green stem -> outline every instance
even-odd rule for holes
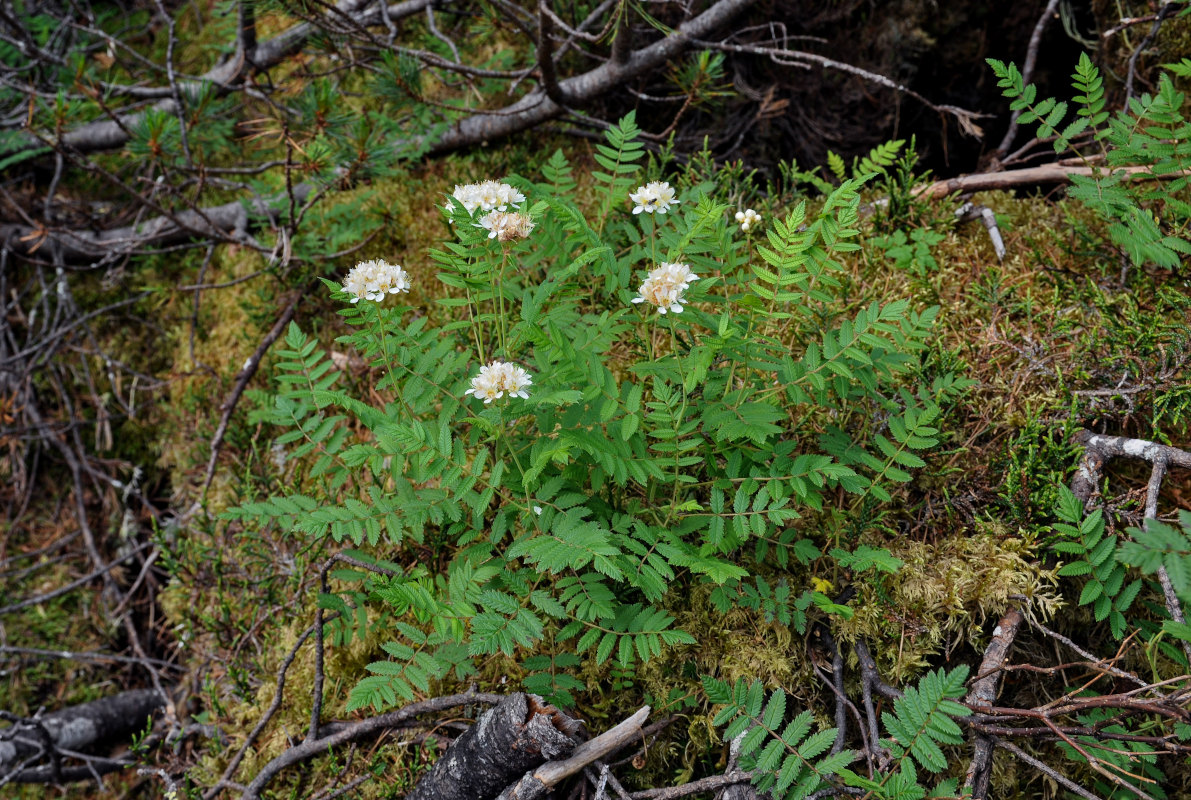
[[[470,325],[476,344],[478,357],[481,364],[486,364],[487,360],[485,356],[485,351],[482,330],[482,323],[480,323],[478,318],[480,313],[478,302],[474,302],[469,288],[465,289],[468,305],[468,309],[470,321]]]
[[[509,254],[508,247],[504,246],[502,252],[502,257],[499,272],[495,277],[496,289],[499,299],[499,308],[498,329],[503,357],[507,360],[510,356],[508,349],[507,316],[505,306],[505,299],[503,291],[504,281],[504,270],[507,263]]]
[[[371,310],[370,321],[375,322],[374,332],[380,344],[384,365],[388,374],[390,385],[396,393],[402,405],[408,414],[411,421],[416,418],[414,412],[405,399],[403,387],[397,380],[393,369],[392,360],[388,351],[387,340],[381,315],[381,308],[379,304],[374,304]]]
[[[670,314],[669,325],[672,345],[671,356],[676,359],[680,379],[679,384],[681,395],[679,414],[674,419],[674,475],[670,508],[667,513],[665,525],[669,525],[674,518],[676,511],[679,488],[679,480],[681,453],[679,446],[680,432],[687,404],[687,395],[685,387],[685,376],[682,368],[683,364],[678,352],[677,340],[674,317]]]

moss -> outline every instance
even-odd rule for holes
[[[846,639],[863,638],[871,643],[883,674],[900,684],[912,679],[941,653],[948,655],[965,645],[979,652],[985,646],[984,629],[988,617],[997,618],[1013,605],[1042,621],[1048,619],[1063,605],[1057,589],[1057,574],[1038,565],[1033,542],[992,522],[966,536],[953,536],[933,543],[896,541],[882,543],[904,564],[895,574],[886,576],[878,583],[859,583],[853,618],[837,623]]]

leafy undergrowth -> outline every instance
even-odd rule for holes
[[[980,225],[953,226],[948,203],[917,209],[936,236],[927,265],[907,264],[874,245],[842,257],[837,311],[853,313],[874,297],[909,297],[941,308],[919,368],[923,375],[955,374],[972,383],[936,420],[942,442],[889,503],[845,506],[847,513],[811,513],[804,520],[818,545],[880,548],[900,564],[892,578],[878,566],[823,570],[824,561],[761,572],[769,580],[736,586],[732,604],[710,586],[666,598],[662,605],[699,644],[679,646],[644,664],[626,665],[575,652],[574,640],[538,642],[533,660],[497,652],[481,657],[461,684],[449,675],[430,681],[416,693],[445,694],[471,682],[495,690],[522,685],[575,703],[575,711],[597,727],[617,720],[626,708],[650,701],[659,715],[678,711],[686,721],[669,729],[631,783],[648,787],[705,773],[722,763],[721,740],[699,681],[704,674],[781,686],[809,707],[827,708],[830,696],[812,672],[806,636],[790,626],[791,602],[810,585],[829,595],[848,582],[860,587],[837,632],[869,639],[884,675],[905,686],[934,666],[967,662],[987,644],[988,627],[1011,597],[1026,599],[1029,612],[1065,631],[1088,622],[1079,612],[1055,620],[1056,610],[1075,603],[1044,546],[1059,487],[1067,481],[1075,453],[1066,436],[1080,427],[1110,427],[1115,432],[1182,442],[1188,436],[1186,379],[1188,302],[1179,277],[1166,270],[1130,267],[1122,280],[1121,264],[1081,208],[1065,202],[992,193],[974,198],[996,210],[1010,255],[999,263]],[[274,696],[274,671],[312,615],[314,565],[332,550],[299,537],[217,522],[190,563],[208,562],[215,550],[242,571],[242,579],[185,574],[166,598],[170,616],[188,628],[188,645],[195,653],[237,655],[237,689],[211,690],[202,698],[207,718],[222,727],[232,750]],[[385,257],[405,265],[416,288],[406,302],[441,322],[427,248],[445,234],[437,202],[459,179],[432,169],[414,180],[426,191],[408,193],[398,239],[386,224],[360,257]],[[212,514],[243,499],[274,495],[294,472],[270,446],[270,430],[239,425],[231,454],[242,467],[222,473],[220,494],[208,497]],[[337,305],[314,296],[298,320],[315,333],[346,375],[338,388],[380,402],[396,400],[363,354],[333,340],[351,332],[335,314]],[[327,715],[349,717],[349,692],[380,651],[389,619],[354,619],[349,645],[329,648]],[[287,676],[287,702],[247,767],[276,755],[308,720],[311,666],[301,662]],[[766,220],[782,217],[789,207],[773,205],[739,172],[700,174],[690,171],[673,182],[710,188],[712,198],[758,207]],[[370,752],[370,768],[406,785],[419,762],[434,760],[418,746],[386,743]],[[192,774],[200,783],[219,774],[228,748],[202,755]],[[426,564],[450,556],[427,546],[406,551]],[[390,209],[407,184],[373,188]],[[490,165],[461,164],[454,175],[486,175]],[[176,475],[194,475],[197,462],[178,458]],[[1143,487],[1145,475],[1125,473],[1116,479]],[[1113,394],[1123,379],[1146,390]],[[1189,487],[1173,481],[1168,490],[1177,500]],[[578,153],[576,173],[585,184],[584,154]],[[262,600],[255,595],[273,586],[277,596]],[[899,224],[878,218],[865,226]]]
[[[663,596],[657,606],[698,644],[674,643],[646,662],[600,657],[553,632],[534,644],[534,655],[498,647],[475,658],[474,669],[445,673],[412,686],[415,695],[450,693],[472,683],[497,692],[525,686],[567,705],[597,729],[647,701],[656,715],[681,714],[626,783],[642,787],[667,784],[723,769],[725,748],[703,677],[731,684],[744,679],[783,689],[799,708],[828,709],[832,696],[814,674],[814,622],[827,622],[842,640],[868,639],[885,679],[906,687],[931,670],[972,663],[1011,596],[1060,631],[1087,630],[1094,620],[1078,606],[1075,584],[1058,580],[1056,557],[1046,547],[1059,495],[1077,455],[1067,436],[1084,427],[1175,442],[1188,441],[1191,300],[1184,279],[1171,270],[1123,266],[1087,211],[1069,202],[989,192],[973,199],[996,210],[1009,255],[999,263],[980,224],[955,226],[949,202],[911,207],[903,219],[877,215],[860,222],[861,249],[837,254],[839,288],[823,308],[850,318],[876,298],[911,298],[914,309],[940,308],[908,381],[962,381],[937,412],[938,445],[922,453],[925,464],[889,487],[890,501],[852,500],[839,485],[790,525],[820,553],[842,547],[854,560],[793,556],[783,564],[757,562],[754,575],[737,582],[692,584]],[[206,294],[192,341],[190,294],[171,295],[162,312],[176,320],[165,336],[181,376],[170,384],[169,401],[150,412],[164,424],[154,449],[182,506],[205,503],[184,532],[162,530],[173,581],[161,594],[162,628],[195,671],[187,707],[197,720],[218,727],[222,739],[192,740],[176,755],[197,785],[211,784],[274,698],[277,668],[313,619],[318,565],[343,544],[282,529],[217,519],[228,508],[285,492],[315,464],[316,453],[295,460],[272,442],[278,430],[249,415],[270,400],[252,393],[235,416],[212,489],[200,498],[208,443],[232,378],[274,319],[287,290],[308,292],[297,319],[344,375],[336,388],[380,407],[400,400],[357,343],[336,341],[352,333],[329,294],[303,276],[264,277]],[[432,326],[451,322],[452,312],[434,301],[465,296],[437,282],[429,250],[452,233],[439,209],[455,183],[518,171],[529,180],[543,180],[532,165],[517,170],[483,155],[429,166],[373,185],[348,204],[370,223],[367,245],[340,264],[339,276],[358,259],[383,258],[403,264],[414,288],[402,301]],[[341,575],[331,592],[352,601],[328,648],[325,716],[341,720],[369,712],[349,698],[402,619],[428,631],[415,617],[390,609],[368,615],[358,578]],[[385,780],[363,784],[360,797],[398,796],[437,755],[433,743],[386,742],[345,759],[342,755],[276,781],[274,796],[300,795],[343,770],[369,770]],[[641,177],[707,190],[709,201],[759,209],[767,229],[808,192],[808,220],[821,211],[823,198],[804,184],[760,187],[742,171],[698,162],[665,174],[653,163]],[[5,685],[4,706],[18,711],[86,699],[104,688],[76,666],[44,661]],[[309,721],[313,666],[302,656],[286,674],[286,702],[243,765],[247,775],[301,735]],[[7,645],[62,641],[97,644],[114,633],[85,625],[77,607],[55,602],[11,616]],[[456,546],[427,540],[381,550],[378,555],[403,567],[446,565]],[[589,151],[570,152],[578,185],[571,198],[589,218],[600,214]],[[1146,474],[1125,469],[1113,475],[1121,519],[1136,524]],[[259,256],[224,249],[212,263],[206,281],[229,281],[261,269]],[[898,229],[931,233],[908,241],[932,242],[908,259],[876,238]],[[806,329],[774,325],[768,333],[795,354],[804,350]],[[5,540],[12,550],[33,550],[57,534],[25,531]],[[1186,506],[1191,483],[1173,474],[1162,501]],[[608,368],[621,379],[630,374],[632,352],[611,347]],[[866,200],[898,191],[897,178],[887,176],[866,190]],[[93,690],[53,699],[45,692],[51,686],[89,686]],[[798,423],[822,430],[828,415],[812,410]],[[147,273],[145,281],[169,283],[182,267]],[[842,613],[830,601],[848,584],[856,588]],[[370,441],[362,423],[349,423],[350,435]],[[261,370],[266,376],[283,356],[273,353]],[[799,604],[808,589],[823,599]],[[1131,649],[1126,664],[1147,658]]]

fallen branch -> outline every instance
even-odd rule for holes
[[[1097,174],[1106,174],[1111,170],[1056,164],[998,172],[974,174],[943,180],[917,188],[914,193],[917,197],[944,197],[951,194],[993,190],[1008,190],[1038,185],[1070,183],[1072,176],[1093,177]],[[1191,173],[1186,170],[1160,174],[1154,173],[1149,166],[1131,166],[1114,169],[1110,172],[1121,173],[1133,178],[1163,180],[1183,177]]]
[[[1156,519],[1158,499],[1162,482],[1169,467],[1174,465],[1191,470],[1191,452],[1145,440],[1094,434],[1086,430],[1075,433],[1073,440],[1085,448],[1085,454],[1071,482],[1072,493],[1086,505],[1098,490],[1102,470],[1106,462],[1114,458],[1127,457],[1148,461],[1153,468],[1147,487],[1145,519]],[[1157,573],[1168,612],[1176,623],[1186,623],[1181,601],[1177,596],[1165,567],[1159,565]],[[1182,641],[1182,648],[1191,663],[1191,642]]]
[[[49,252],[56,248],[59,256],[66,261],[89,261],[101,258],[107,261],[124,254],[130,254],[147,247],[170,245],[196,238],[211,238],[222,241],[241,242],[246,240],[251,215],[276,221],[279,213],[277,204],[290,201],[287,195],[271,198],[259,198],[246,202],[236,201],[212,207],[182,211],[166,216],[159,216],[138,224],[101,231],[54,229],[15,224],[0,224],[0,246],[21,256],[32,257],[41,252]],[[295,202],[302,204],[314,189],[309,183],[294,187]]]
[[[254,800],[275,776],[287,767],[326,753],[333,748],[384,732],[389,729],[406,727],[420,715],[444,711],[462,706],[477,704],[495,704],[501,702],[502,697],[470,691],[464,693],[417,702],[391,712],[344,726],[337,726],[334,732],[313,741],[307,741],[289,749],[268,763],[242,793],[243,800]]]
[[[1023,84],[1028,84],[1032,81],[1042,37],[1051,20],[1055,15],[1060,0],[1050,0],[1036,23],[1027,46],[1026,56],[1021,73]],[[1008,128],[1001,142],[995,151],[995,155],[998,160],[1004,160],[1018,131],[1021,108],[1012,112]]]
[[[180,95],[193,96],[200,92],[204,85],[212,85],[224,93],[233,90],[249,68],[261,72],[279,64],[299,49],[309,37],[319,32],[318,26],[304,21],[268,40],[253,44],[251,53],[244,53],[242,42],[233,56],[209,70],[196,80],[177,82],[176,89]],[[116,149],[125,145],[130,139],[129,131],[139,125],[147,111],[141,110],[89,123],[62,135],[57,143],[61,147],[82,153]],[[383,13],[387,19],[393,20],[419,13],[430,5],[431,0],[406,0],[387,7]],[[166,97],[154,104],[151,109],[172,115],[183,111],[169,86],[158,90],[139,90],[143,94],[162,94]],[[45,149],[45,142],[30,135],[0,155],[11,155],[23,152],[37,152]],[[328,15],[329,19],[341,14],[353,15],[372,0],[341,0]],[[360,19],[361,25],[381,21],[382,11],[377,8]]]
[[[31,719],[15,721],[13,725],[0,730],[0,769],[9,769],[20,761],[45,758],[60,759],[64,751],[79,751],[105,741],[123,739],[144,728],[153,713],[165,705],[166,699],[154,689],[139,689],[74,706]],[[53,779],[52,770],[47,772],[47,779]]]
[[[632,800],[674,800],[678,798],[700,793],[707,793],[728,787],[749,783],[751,779],[751,773],[740,771],[734,773],[713,776],[678,786],[644,790],[631,794]]]
[[[558,81],[557,91],[576,106],[606,93],[632,79],[649,73],[674,61],[677,55],[754,4],[757,0],[718,0],[701,14],[683,23],[668,36],[629,54],[622,60],[614,58],[585,73]],[[520,100],[501,109],[478,112],[455,123],[430,147],[429,155],[436,155],[487,142],[520,132],[563,115],[568,110],[550,98],[543,87],[538,87]]]
[[[200,494],[205,495],[214,477],[218,456],[232,416],[248,384],[257,371],[266,352],[285,331],[295,314],[298,304],[306,292],[303,290],[296,293],[279,316],[270,330],[253,353],[246,361],[236,377],[232,391],[222,405],[220,422],[210,444],[210,453],[204,480]]]

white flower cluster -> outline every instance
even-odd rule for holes
[[[399,265],[390,264],[383,260],[370,260],[361,262],[351,269],[345,279],[342,289],[353,296],[350,302],[354,304],[363,298],[381,303],[387,294],[392,294],[408,291],[410,287],[409,274]]]
[[[647,302],[658,308],[660,315],[668,312],[679,313],[684,309],[681,304],[683,292],[688,288],[690,283],[698,278],[685,263],[673,263],[663,262],[649,274],[638,290],[638,297],[633,298],[632,303]]]
[[[456,185],[451,198],[460,202],[470,215],[479,210],[486,212],[495,210],[504,212],[511,206],[515,208],[525,201],[525,196],[515,188],[507,184],[492,180],[474,184]],[[448,200],[445,207],[449,213],[455,209],[453,201]]]
[[[527,238],[536,225],[528,215],[516,212],[492,211],[485,215],[476,226],[489,230],[488,239],[496,238],[501,242],[507,242]]]
[[[740,224],[741,230],[746,233],[749,232],[750,228],[757,225],[761,222],[761,217],[759,213],[752,209],[746,209],[745,211],[735,213],[735,221]]]
[[[630,199],[635,205],[633,214],[650,213],[666,213],[672,205],[678,204],[675,190],[666,182],[654,181],[638,188],[636,192],[630,194]]]
[[[481,366],[479,374],[471,379],[471,386],[465,393],[483,399],[486,405],[508,393],[510,397],[529,398],[527,389],[532,383],[532,379],[526,370],[512,363],[496,361],[486,366]]]

